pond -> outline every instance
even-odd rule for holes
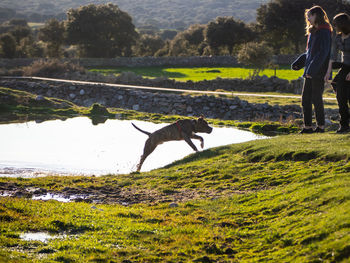
[[[1,138],[0,147],[0,176],[13,177],[30,177],[50,175],[88,175],[123,174],[135,171],[144,147],[145,142],[148,137],[134,128],[131,123],[135,124],[142,129],[151,132],[168,125],[168,123],[156,124],[151,122],[132,120],[107,120],[104,124],[94,125],[88,117],[77,117],[72,119],[46,121],[41,123],[33,121],[24,123],[8,124],[0,124],[0,134]],[[194,152],[185,141],[174,141],[161,144],[155,150],[146,160],[141,171],[147,171],[162,167]],[[265,138],[252,133],[234,128],[214,127],[212,134],[198,134],[204,138],[204,149],[236,143]],[[192,141],[200,150],[200,143],[197,139]]]

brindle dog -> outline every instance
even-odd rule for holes
[[[202,133],[206,133],[210,134],[213,128],[209,126],[202,116],[196,120],[180,120],[174,123],[164,127],[152,133],[143,130],[132,124],[136,129],[148,135],[149,137],[146,142],[144,148],[143,154],[137,167],[137,171],[140,171],[141,167],[145,160],[154,150],[158,145],[168,141],[177,140],[184,140],[191,146],[193,150],[197,152],[197,148],[190,139],[197,139],[201,141],[201,147],[204,148],[204,142],[203,138],[195,134],[196,132]]]

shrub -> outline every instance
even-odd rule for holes
[[[94,103],[90,109],[90,114],[93,115],[103,115],[108,116],[109,114],[109,113],[106,107],[97,103]]]
[[[27,76],[50,77],[58,77],[70,72],[76,72],[85,73],[85,69],[81,66],[70,62],[63,62],[57,59],[53,59],[51,60],[39,60],[34,62],[29,66],[23,68],[23,75]]]
[[[255,42],[252,42],[245,44],[241,49],[238,54],[238,62],[248,66],[252,66],[254,69],[252,77],[254,78],[254,77],[258,76],[259,72],[266,68],[269,64],[270,63],[272,58],[273,52],[272,48],[265,42],[259,43]]]

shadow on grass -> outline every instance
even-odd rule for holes
[[[230,149],[230,146],[223,146],[216,148],[212,148],[204,151],[192,154],[180,160],[174,162],[168,165],[163,167],[164,168],[166,169],[169,168],[179,165],[181,165],[197,161],[208,159],[222,154],[226,151]]]
[[[123,67],[114,69],[99,68],[89,69],[89,71],[98,72],[98,73],[107,74],[119,74],[123,72],[132,72],[143,77],[155,78],[159,77],[176,78],[184,78],[188,77],[187,75],[179,72],[173,72],[167,71],[167,69],[163,67],[142,67],[132,68],[126,67]]]

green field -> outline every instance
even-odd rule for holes
[[[125,67],[111,69],[106,68],[96,69],[90,69],[90,71],[98,72],[106,74],[119,74],[122,72],[130,71],[147,78],[165,77],[179,81],[185,81],[192,80],[190,81],[212,80],[218,78],[248,78],[252,73],[252,68],[236,67],[201,67],[195,68],[165,67],[137,67],[133,68]],[[303,71],[295,71],[291,70],[289,66],[281,66],[276,72],[276,77],[283,79],[292,80],[297,79],[303,75]],[[274,69],[267,69],[260,73],[261,77],[263,75],[270,77],[275,75]]]
[[[18,188],[40,188],[58,192],[67,188],[84,190],[109,191],[111,196],[123,191],[130,191],[136,198],[136,204],[125,206],[111,203],[93,204],[87,202],[65,203],[54,201],[38,201],[24,198],[0,197],[0,262],[239,262],[350,262],[350,166],[348,162],[350,155],[350,136],[328,133],[314,135],[291,135],[211,149],[191,155],[164,168],[141,174],[113,175],[98,177],[50,177],[31,179],[10,179],[0,178],[1,185],[11,185]],[[51,239],[46,242],[21,240],[20,235],[28,232],[45,232],[58,235],[56,239]],[[178,206],[169,206],[174,201]]]

